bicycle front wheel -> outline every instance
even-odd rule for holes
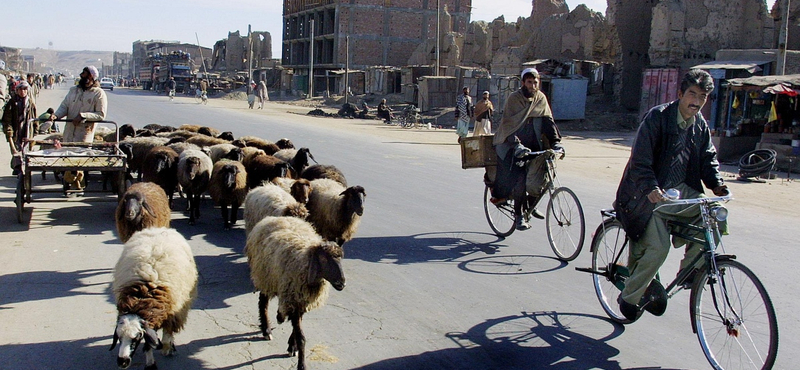
[[[484,205],[485,215],[490,227],[498,237],[506,237],[512,234],[515,229],[515,217],[514,213],[513,200],[509,199],[502,203],[496,205],[491,202],[491,192],[489,187],[487,186],[484,193]]]
[[[546,224],[548,240],[553,251],[561,261],[572,261],[578,256],[582,249],[585,236],[585,220],[582,207],[577,197],[571,189],[565,187],[561,187],[552,192],[546,213]]]
[[[763,285],[751,270],[736,260],[716,260],[718,274],[710,276],[698,276],[694,283],[692,293],[692,318],[700,344],[710,364],[716,369],[771,369],[776,359],[778,343],[778,328],[773,305]]]
[[[596,230],[591,244],[592,256],[593,283],[597,297],[603,309],[612,320],[624,324],[630,323],[620,311],[617,298],[624,287],[624,280],[629,276],[628,263],[628,240],[626,234],[619,221],[612,218],[604,221]]]

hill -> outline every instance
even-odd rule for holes
[[[38,48],[32,49],[27,49],[23,48],[21,51],[22,55],[33,55],[36,63],[44,66],[36,71],[42,73],[54,73],[61,72],[68,76],[77,76],[84,67],[88,65],[95,65],[99,70],[104,65],[111,65],[113,62],[113,52],[107,51],[92,51],[88,50],[78,51],[63,51]]]

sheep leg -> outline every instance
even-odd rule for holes
[[[153,349],[149,347],[145,349],[145,358],[146,356],[145,370],[157,370],[157,367],[153,353]]]
[[[200,206],[200,202],[202,195],[203,194],[195,194],[194,197],[193,207],[194,206],[195,217],[197,220],[200,216],[200,209],[199,211]]]
[[[230,230],[231,226],[229,222],[228,213],[228,207],[226,203],[222,203],[224,204],[221,204],[221,212],[224,223],[224,229],[226,230]]]
[[[176,351],[174,343],[174,339],[172,331],[165,328],[162,335],[162,345],[161,352],[163,356],[169,356],[173,355]]]
[[[232,202],[231,218],[231,222],[230,220],[231,225],[237,224],[236,223],[238,215],[238,212],[240,205],[237,201]]]
[[[187,195],[187,199],[189,215],[189,225],[195,225],[195,213],[194,208],[196,207],[194,199],[190,190],[187,189],[186,193]]]
[[[271,331],[272,330],[271,325],[269,321],[268,314],[268,307],[269,297],[262,293],[259,293],[259,300],[258,304],[259,310],[259,317],[260,327],[262,334],[266,340],[272,340],[273,338]]]
[[[292,347],[292,343],[290,341],[289,351],[292,356],[296,355],[298,358],[298,370],[305,370],[304,356],[305,342],[305,338],[301,327],[302,315],[293,312],[291,319],[293,330],[290,340],[294,339],[294,347],[295,351],[293,355],[291,351]]]

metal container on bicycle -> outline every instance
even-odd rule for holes
[[[497,166],[497,157],[492,142],[495,135],[485,135],[483,136],[463,137],[460,143],[461,147],[462,169],[477,168],[481,168]]]

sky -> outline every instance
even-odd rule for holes
[[[244,36],[250,24],[253,31],[268,31],[272,35],[273,49],[273,58],[281,58],[280,51],[283,1],[279,0],[62,0],[24,0],[13,4],[13,13],[26,15],[24,27],[13,21],[0,22],[0,45],[23,48],[38,48],[58,50],[82,50],[131,52],[133,41],[154,39],[196,44],[211,48],[216,41],[226,38],[229,32],[239,31]],[[472,0],[473,10],[471,20],[491,21],[502,14],[507,22],[513,22],[519,17],[530,17],[531,0]],[[567,0],[570,11],[583,2],[591,9],[605,14],[607,0],[591,0],[575,1]],[[766,0],[770,9],[775,0]]]

